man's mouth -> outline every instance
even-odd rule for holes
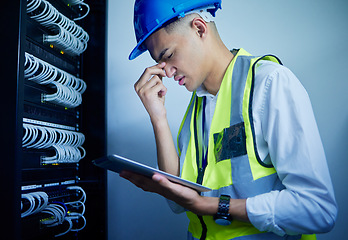
[[[181,85],[181,86],[185,84],[185,76],[177,76],[173,79],[176,81],[178,81],[179,85]]]

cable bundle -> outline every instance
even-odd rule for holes
[[[73,56],[79,55],[85,51],[87,47],[87,43],[89,40],[89,35],[79,26],[73,21],[68,18],[62,14],[48,2],[45,0],[27,0],[27,12],[29,16],[39,22],[42,26],[46,27],[52,31],[57,33],[56,35],[44,36],[44,41],[53,44],[57,46],[65,52]]]
[[[22,194],[21,208],[22,212],[21,217],[23,218],[36,213],[40,212],[49,216],[41,220],[41,225],[48,227],[53,227],[61,225],[65,222],[69,223],[68,224],[68,229],[61,233],[54,236],[56,237],[61,236],[71,231],[79,231],[83,229],[86,225],[86,220],[84,216],[85,210],[86,193],[81,187],[77,186],[66,187],[68,190],[72,190],[83,194],[79,200],[70,202],[60,202],[56,201],[49,203],[49,198],[47,193],[43,192],[34,192]],[[23,202],[29,201],[29,206],[27,210],[23,210],[24,206]]]
[[[82,187],[78,186],[70,186],[66,188],[69,190],[74,190],[79,194],[81,194],[81,197],[76,201],[80,201],[84,203],[85,203],[86,199],[87,195],[86,197],[86,192],[84,191]]]
[[[64,203],[62,202],[55,202],[48,205],[42,212],[47,214],[51,216],[51,217],[42,221],[41,220],[41,224],[47,227],[54,227],[62,224],[66,221],[68,224],[68,229],[61,233],[54,236],[56,237],[61,236],[71,231],[75,231],[76,232],[82,230],[86,225],[86,220],[84,216],[85,208],[84,202],[78,201],[75,202]],[[81,213],[68,210],[70,208],[73,210],[79,210],[79,208],[83,208]],[[82,220],[82,224],[78,221]],[[76,226],[81,225],[83,226]]]
[[[24,207],[23,200],[29,201],[30,207],[20,214],[22,218],[36,213],[40,212],[45,208],[47,207],[48,203],[48,195],[44,192],[34,192],[30,193],[22,194],[21,199],[22,197],[21,205],[21,209],[22,211]]]
[[[78,106],[82,103],[82,96],[79,92],[75,91],[74,90],[73,88],[69,87],[66,86],[57,82],[52,82],[55,86],[57,90],[57,92],[53,94],[44,94],[42,100],[45,101],[70,108],[74,108]]]
[[[27,148],[44,149],[50,148],[54,148],[56,155],[49,157],[42,157],[41,159],[43,164],[70,163],[76,163],[86,156],[86,152],[82,145],[86,139],[83,133],[59,129],[23,123],[24,134],[22,140],[22,146]]]
[[[28,53],[25,53],[25,68],[24,72],[25,76],[28,80],[33,81],[39,84],[45,85],[49,85],[57,89],[56,93],[50,94],[44,94],[42,98],[43,101],[51,102],[64,107],[73,108],[79,106],[82,102],[82,95],[85,91],[87,87],[86,83],[82,80],[42,60]]]
[[[76,163],[80,161],[81,159],[85,157],[86,153],[84,148],[80,146],[81,147],[76,148],[76,147],[65,146],[53,145],[52,147],[55,149],[56,155],[55,155],[51,157],[42,157],[42,160],[41,158],[43,164],[47,164],[66,163]]]
[[[84,216],[85,210],[86,193],[81,187],[77,186],[73,186],[66,188],[69,190],[75,190],[83,194],[80,199],[76,201],[63,203],[64,202],[54,202],[48,205],[48,207],[41,212],[51,214],[52,219],[47,219],[41,222],[44,225],[48,227],[52,227],[62,224],[66,221],[69,225],[67,230],[59,234],[55,235],[55,237],[61,236],[71,231],[79,231],[83,229],[86,225],[86,220]],[[77,226],[80,225],[82,219],[82,226]]]
[[[48,227],[52,227],[57,226],[63,223],[64,222],[67,211],[66,207],[62,204],[55,203],[51,203],[41,212],[47,214],[51,216],[41,222],[42,224]]]

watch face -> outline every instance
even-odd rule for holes
[[[219,219],[215,219],[215,223],[217,223],[219,225],[226,226],[231,224],[231,221],[230,221],[226,219],[218,218]]]
[[[220,198],[221,200],[226,201],[229,203],[230,199],[230,197],[226,195],[221,195]]]

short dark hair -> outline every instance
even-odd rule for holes
[[[183,25],[185,21],[186,22],[187,22],[186,19],[187,19],[186,16],[190,16],[188,15],[184,16],[186,17],[177,17],[173,18],[165,23],[158,29],[154,32],[156,32],[163,28],[167,33],[171,33],[175,30],[179,28],[178,27]],[[218,36],[217,29],[215,23],[216,22],[210,22],[213,27],[216,36],[217,34]],[[141,47],[142,47],[145,49],[147,49],[145,44],[146,40],[142,45]],[[199,16],[199,14],[195,14],[198,16]],[[191,21],[188,22],[191,23]]]
[[[164,28],[166,32],[170,33],[174,31],[175,28],[179,26],[182,22],[184,18],[183,18],[176,17],[166,22],[166,23],[161,27]]]
[[[186,16],[184,17],[176,17],[166,22],[166,23],[161,27],[164,28],[167,33],[171,33],[172,32],[179,26],[183,24],[184,20],[186,20]],[[215,22],[210,22],[213,24],[211,24],[217,31],[216,27]],[[195,14],[195,15],[200,16],[199,14]],[[188,14],[187,16],[189,16]]]

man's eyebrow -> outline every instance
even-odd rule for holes
[[[164,48],[166,49],[162,50],[160,54],[159,55],[157,63],[158,62],[161,60],[168,49],[169,48]]]

